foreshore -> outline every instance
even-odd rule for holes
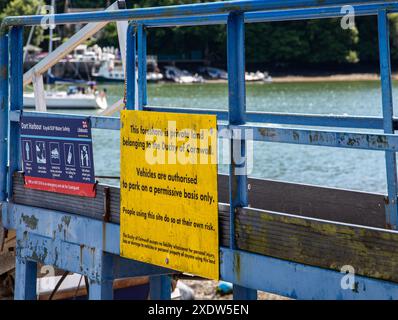
[[[321,76],[283,76],[277,77],[279,76],[272,77],[273,82],[279,82],[283,83],[288,82],[324,82],[331,81],[329,82],[342,81],[375,81],[380,80],[380,75],[373,73],[362,73],[360,74],[340,74]],[[398,75],[393,75],[394,80],[398,79]]]
[[[328,82],[351,81],[376,81],[380,80],[379,74],[373,73],[360,73],[356,74],[337,74],[333,75],[311,76],[298,76],[294,75],[280,76],[272,76],[272,83],[283,83],[306,82]],[[213,83],[226,83],[228,80],[206,80],[206,82]],[[392,77],[393,80],[398,80],[398,74],[393,74]],[[261,83],[261,81],[253,81],[253,83]]]

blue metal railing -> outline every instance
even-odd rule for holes
[[[219,128],[227,128],[231,130],[253,130],[253,140],[385,151],[386,155],[388,194],[389,201],[386,205],[386,218],[392,229],[396,229],[398,220],[397,197],[398,191],[396,161],[396,153],[398,149],[398,136],[393,133],[398,127],[398,119],[393,118],[391,71],[389,46],[388,13],[398,11],[398,1],[376,1],[302,0],[298,1],[288,0],[280,1],[259,0],[255,1],[231,1],[175,6],[89,13],[59,14],[54,16],[54,24],[130,20],[127,37],[126,88],[126,109],[133,109],[136,104],[136,55],[138,55],[138,108],[144,110],[216,114],[219,120],[229,121],[225,124],[219,123]],[[356,15],[377,15],[378,21],[383,117],[334,116],[246,112],[245,92],[244,29],[245,23],[257,22],[338,17],[344,15],[339,5],[353,4]],[[227,23],[228,78],[229,102],[228,110],[210,110],[184,109],[147,106],[146,79],[146,28],[185,25],[205,25]],[[0,144],[0,201],[10,200],[12,187],[12,173],[20,169],[19,138],[19,120],[22,110],[22,26],[40,24],[44,16],[25,16],[4,18],[1,26],[0,49]],[[239,284],[234,287],[234,298],[256,298],[256,291],[245,287],[255,287],[256,280],[264,280],[266,286],[274,291],[288,295],[286,280],[291,277],[297,287],[294,291],[297,297],[308,297],[308,287],[300,284],[297,269],[307,276],[310,283],[316,284],[317,279],[328,274],[331,287],[322,297],[336,297],[339,291],[331,284],[337,276],[335,272],[269,258],[262,259],[253,255],[242,255],[253,275],[239,280],[231,273],[235,251],[234,235],[235,209],[247,206],[247,175],[235,175],[233,163],[230,169],[230,249],[222,248],[224,262],[221,266],[224,278]],[[375,297],[398,296],[396,285],[364,278],[368,288],[375,288]],[[307,128],[269,126],[265,123],[327,127],[372,129],[384,130],[384,133],[326,130]],[[91,116],[92,128],[119,130],[119,118]],[[257,263],[272,268],[280,268],[280,273],[272,279],[249,267]],[[232,148],[245,149],[245,140],[238,145],[232,144]],[[27,112],[25,114],[43,116],[43,113]],[[112,253],[117,253],[118,248],[112,247]],[[276,288],[275,281],[279,281],[280,289]],[[48,118],[55,114],[44,113]],[[164,279],[160,275],[159,284]]]
[[[234,11],[241,12],[268,11],[272,10],[313,8],[316,10],[316,14],[320,15],[325,8],[333,6],[363,4],[373,4],[381,6],[384,5],[389,9],[395,1],[372,0],[374,1],[354,0],[349,1],[341,0],[324,0],[320,2],[316,0],[241,0],[237,1],[222,1],[209,3],[193,4],[135,9],[116,11],[89,12],[68,14],[55,14],[52,23],[56,25],[61,24],[69,24],[108,21],[113,21],[134,20],[136,21],[160,18],[166,18],[170,19],[171,24],[174,24],[173,18],[184,17],[191,17],[198,16],[198,23],[202,15],[214,16],[218,14],[234,12]],[[42,14],[33,16],[6,17],[1,24],[0,30],[4,32],[7,27],[17,26],[40,25],[45,18]],[[366,14],[375,14],[372,10]]]

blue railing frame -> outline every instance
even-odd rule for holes
[[[385,152],[388,190],[388,201],[386,205],[386,216],[390,228],[396,230],[398,221],[396,153],[398,149],[398,135],[394,134],[398,126],[398,119],[393,117],[392,89],[388,21],[388,13],[398,12],[398,1],[283,0],[258,0],[254,1],[232,1],[128,10],[54,15],[53,22],[57,24],[130,20],[127,36],[126,91],[126,109],[133,109],[136,104],[135,98],[136,68],[138,68],[138,109],[143,110],[211,114],[217,115],[220,128],[239,130],[254,130],[253,140],[372,150]],[[377,15],[378,25],[383,117],[371,117],[253,112],[246,112],[244,72],[245,68],[244,23],[342,17],[341,5],[353,5],[356,16]],[[152,298],[170,298],[170,270],[119,258],[119,226],[61,212],[23,206],[12,203],[12,174],[21,168],[19,145],[19,122],[23,109],[22,92],[22,36],[23,26],[40,24],[44,16],[26,16],[4,18],[0,28],[0,191],[4,226],[17,230],[16,299],[31,299],[35,298],[36,264],[31,255],[46,251],[42,256],[42,262],[63,267],[71,271],[88,275],[90,279],[90,299],[112,298],[111,280],[117,276],[148,274],[151,278]],[[185,109],[151,106],[147,106],[146,77],[146,56],[147,28],[213,24],[227,24],[228,85],[229,97],[228,110]],[[231,240],[229,248],[221,247],[220,278],[234,283],[234,299],[256,299],[257,289],[295,298],[312,299],[398,299],[398,284],[360,276],[356,276],[356,290],[343,290],[340,285],[342,274],[338,272],[236,250],[234,239],[235,208],[247,206],[247,175],[236,176],[233,163],[230,169],[230,205]],[[120,120],[116,117],[90,116],[92,128],[120,130]],[[94,266],[89,264],[81,246],[97,249]],[[23,215],[27,213],[40,219],[35,228],[23,223]],[[82,117],[77,115],[29,112],[23,113],[31,116]],[[245,151],[245,140],[238,145],[231,143],[231,155],[235,148]],[[74,228],[74,233],[56,233],[60,225],[66,228]],[[68,257],[79,248],[81,262]],[[350,130],[323,130],[322,127],[351,128]],[[357,128],[373,130],[368,132],[355,132]],[[63,262],[56,260],[63,255],[67,256]],[[117,263],[119,272],[112,271]],[[297,126],[320,127],[315,129]],[[69,225],[63,224],[66,216]]]

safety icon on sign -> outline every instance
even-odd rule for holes
[[[50,160],[51,164],[56,165],[60,165],[60,150],[59,143],[57,142],[53,142],[51,143],[50,144]]]
[[[65,163],[66,166],[75,166],[75,162],[74,145],[71,143],[65,143],[64,145]]]
[[[91,162],[89,150],[89,145],[84,144],[80,144],[79,147],[80,165],[81,167],[85,167],[90,168],[91,166]]]
[[[28,162],[32,162],[33,161],[32,150],[32,145],[31,141],[24,140],[23,143],[22,148],[24,161]]]
[[[46,154],[45,142],[41,141],[37,141],[35,145],[36,145],[36,159],[38,164],[45,164],[47,163]]]

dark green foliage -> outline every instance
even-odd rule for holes
[[[38,0],[12,0],[10,1],[0,0],[0,20],[7,16],[28,15],[32,15],[36,14],[39,7],[44,1]],[[39,45],[43,39],[43,28],[35,28],[34,38],[31,44]],[[30,28],[25,28],[24,33],[24,39],[27,39]]]
[[[340,26],[340,20],[336,19],[246,24],[246,58],[248,63],[255,63],[286,66],[300,64],[328,65],[360,62],[365,64],[378,62],[377,24],[377,17],[356,17],[356,27],[352,30],[343,30]],[[181,56],[190,59],[197,52],[201,58],[214,62],[226,63],[226,28],[224,24],[219,26],[150,29],[148,43],[148,54]],[[0,16],[22,14],[31,14],[35,12],[39,0],[0,0]],[[170,5],[205,2],[201,0],[143,0],[139,1],[127,1],[128,8]],[[115,23],[110,23],[103,31],[97,42],[100,46],[118,45]],[[390,15],[391,43],[392,60],[398,60],[398,15]],[[69,7],[93,8],[104,7],[115,0],[69,0]],[[64,1],[57,1],[57,12],[63,11]],[[38,34],[39,38],[34,43],[39,43],[41,34]],[[65,33],[64,37],[71,36]],[[46,5],[51,2],[47,0]]]

